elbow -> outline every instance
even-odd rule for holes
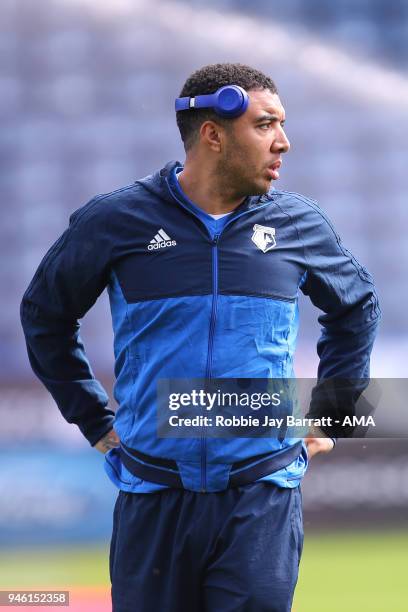
[[[380,323],[382,314],[377,293],[373,290],[365,301],[357,306],[355,312],[355,317],[353,323],[350,327],[350,330],[354,333],[358,333],[366,330],[369,335],[373,334],[374,336]]]
[[[27,297],[26,293],[25,293],[21,301],[20,306],[20,319],[23,330],[25,334],[28,332],[29,321],[30,303]]]
[[[30,299],[28,289],[24,294],[21,301],[20,306],[20,318],[23,329],[30,325],[30,323],[34,321],[38,315],[38,306]]]

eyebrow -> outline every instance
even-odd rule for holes
[[[286,119],[280,119],[280,117],[276,114],[266,113],[261,116],[255,119],[255,123],[258,123],[266,121],[279,121],[280,123],[284,123]]]

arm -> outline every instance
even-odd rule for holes
[[[70,423],[75,423],[93,446],[112,429],[114,413],[107,408],[108,397],[102,386],[94,377],[79,334],[80,328],[79,321],[92,306],[107,284],[111,249],[102,201],[97,197],[71,216],[69,227],[49,250],[42,261],[23,297],[21,305],[21,319],[26,341],[29,359],[34,372],[52,395],[65,419]]]
[[[313,304],[323,311],[318,320],[322,327],[322,333],[317,345],[317,351],[320,358],[318,370],[318,384],[314,390],[308,417],[329,416],[337,417],[353,413],[354,405],[358,398],[369,382],[369,372],[370,356],[380,318],[378,300],[371,276],[345,248],[330,222],[315,204],[310,204],[310,212],[306,220],[302,240],[304,245],[307,273],[301,288],[304,294],[309,296]],[[326,391],[322,380],[331,378],[335,387],[336,398],[335,405],[328,408]],[[325,428],[324,432],[329,436],[344,435],[344,429],[337,427]]]

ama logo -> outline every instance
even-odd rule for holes
[[[251,239],[254,243],[261,251],[265,253],[272,249],[276,246],[275,233],[275,228],[263,226],[256,223],[253,227],[254,232]]]

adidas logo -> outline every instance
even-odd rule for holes
[[[165,231],[161,228],[151,241],[147,248],[150,250],[157,250],[161,248],[167,247],[176,246],[177,242],[169,237]]]

